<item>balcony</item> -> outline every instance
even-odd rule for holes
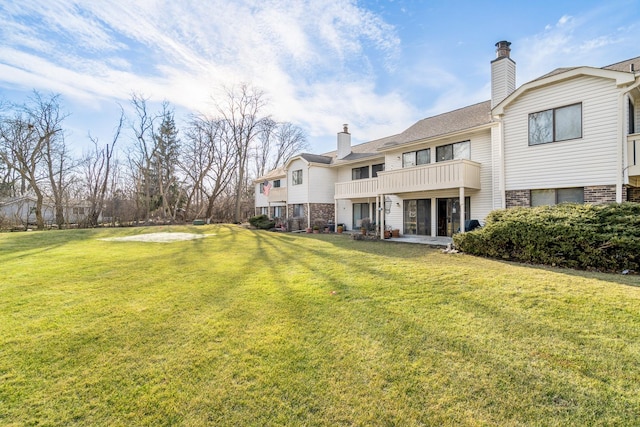
[[[380,194],[393,194],[409,192],[448,189],[463,187],[473,189],[481,189],[480,176],[481,164],[465,159],[461,159],[389,171],[379,172],[380,181],[378,190]]]
[[[379,178],[371,178],[367,179],[363,179],[344,182],[336,183],[335,186],[335,199],[363,198],[364,197],[374,197],[378,195],[378,182]]]
[[[269,203],[284,202],[286,202],[287,198],[287,188],[285,187],[280,187],[276,188],[273,188],[269,191],[268,200]]]
[[[627,136],[627,164],[626,166],[629,177],[629,183],[636,186],[640,186],[640,134],[636,133],[637,134],[631,134]]]

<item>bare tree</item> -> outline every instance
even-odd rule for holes
[[[239,222],[242,218],[241,211],[243,198],[246,198],[247,182],[247,168],[250,155],[250,148],[253,141],[259,132],[260,114],[265,105],[265,96],[263,92],[247,84],[242,84],[237,87],[225,89],[225,99],[223,103],[217,104],[217,110],[230,128],[230,134],[235,150],[236,159],[235,164],[236,169],[234,222]]]
[[[187,201],[185,209],[187,213],[193,212],[194,219],[203,215],[208,219],[212,219],[214,215],[214,209],[220,195],[226,192],[234,175],[235,147],[230,127],[226,121],[221,119],[210,119],[203,116],[192,118],[186,132],[186,144],[182,150],[181,169],[187,178],[185,183],[188,190]]]
[[[255,177],[263,176],[269,170],[270,166],[276,131],[279,124],[267,116],[259,121],[259,131],[256,140],[254,150],[254,157]]]
[[[308,148],[308,144],[304,133],[301,128],[289,122],[283,122],[278,125],[275,132],[275,155],[270,166],[270,170],[282,166],[296,154],[301,152]]]
[[[59,114],[58,95],[53,95],[48,99],[43,99],[36,91],[31,103],[18,107],[13,116],[3,118],[0,127],[0,156],[3,162],[18,172],[23,179],[29,190],[33,192],[36,198],[35,214],[37,227],[41,229],[44,228],[43,204],[45,195],[42,181],[47,177],[47,172],[42,170],[46,147],[57,138],[61,138],[62,134],[61,122],[64,117]],[[27,188],[22,188],[23,193]]]
[[[135,140],[134,144],[128,157],[130,165],[131,178],[135,184],[136,188],[136,196],[137,210],[138,214],[144,215],[145,222],[148,222],[151,211],[156,207],[153,200],[153,196],[155,180],[152,174],[152,164],[156,149],[156,145],[154,125],[157,117],[150,114],[147,110],[147,99],[140,95],[132,93],[131,103],[134,108],[135,113],[135,117],[131,122],[131,127],[133,131]]]
[[[121,108],[121,113],[119,121],[114,133],[111,143],[106,144],[101,148],[97,139],[89,135],[89,138],[93,144],[92,152],[86,153],[83,164],[84,179],[88,190],[87,197],[90,204],[89,211],[87,218],[87,226],[92,227],[97,226],[105,204],[105,199],[109,186],[113,181],[112,172],[114,151],[117,142],[119,138],[124,120],[124,112]]]
[[[43,150],[44,154],[43,158],[47,173],[48,182],[54,203],[55,217],[56,223],[60,229],[65,224],[64,211],[65,204],[64,199],[66,189],[70,183],[67,177],[71,176],[70,172],[74,167],[73,162],[69,156],[62,131],[61,124],[66,116],[60,113],[59,95],[55,95],[45,100],[36,92],[33,99],[34,105],[26,110],[39,135],[50,135],[44,138]]]

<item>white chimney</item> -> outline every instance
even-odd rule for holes
[[[493,108],[508,96],[515,90],[516,80],[516,64],[510,57],[510,47],[511,43],[507,41],[501,41],[496,44],[496,58],[491,63],[491,107]]]
[[[344,123],[343,127],[343,131],[337,134],[337,159],[343,159],[351,153],[351,136],[348,131],[348,125]]]

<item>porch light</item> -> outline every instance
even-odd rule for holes
[[[387,196],[386,198],[385,196],[384,205],[385,213],[388,214],[390,213],[391,206],[392,204],[392,200]]]

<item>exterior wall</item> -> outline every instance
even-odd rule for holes
[[[584,76],[536,89],[523,95],[506,108],[503,120],[504,130],[505,190],[558,188],[588,186],[614,185],[616,181],[617,132],[618,126],[618,95],[614,81],[602,78]],[[532,146],[528,145],[528,114],[582,102],[582,138],[573,140],[555,142]]]
[[[311,220],[311,226],[317,225],[321,227],[325,226],[328,222],[333,222],[334,218],[334,204],[332,203],[329,204],[315,203],[310,204]]]
[[[615,203],[616,199],[616,185],[611,185],[609,186],[593,186],[584,188],[584,202],[587,203],[592,204]]]
[[[334,197],[336,177],[336,169],[322,166],[314,166],[313,164],[309,167],[308,190],[309,203],[325,203],[334,205]],[[303,187],[305,184],[303,181]]]
[[[296,159],[291,162],[287,168],[287,177],[286,179],[289,184],[288,187],[288,204],[300,204],[308,202],[309,170],[308,165],[306,162],[300,159]],[[296,170],[302,170],[303,177],[302,184],[297,185],[293,185],[292,173]]]
[[[487,215],[494,209],[496,196],[501,202],[502,197],[500,194],[496,195],[494,191],[494,184],[497,178],[493,170],[495,146],[495,131],[489,129],[450,138],[445,138],[435,141],[431,141],[422,145],[398,150],[387,154],[385,160],[385,170],[396,170],[402,168],[402,153],[425,148],[431,148],[431,164],[436,163],[436,147],[462,141],[470,140],[471,160],[481,164],[480,174],[481,190],[465,189],[465,197],[469,195],[471,202],[471,218],[478,219],[482,222]],[[388,195],[392,200],[391,211],[385,215],[385,225],[402,230],[404,218],[403,214],[404,200],[413,199],[432,199],[432,232],[436,232],[437,228],[435,212],[435,199],[440,198],[459,197],[459,188]]]
[[[523,207],[527,207],[531,206],[530,190],[509,190],[505,192],[506,208]]]

